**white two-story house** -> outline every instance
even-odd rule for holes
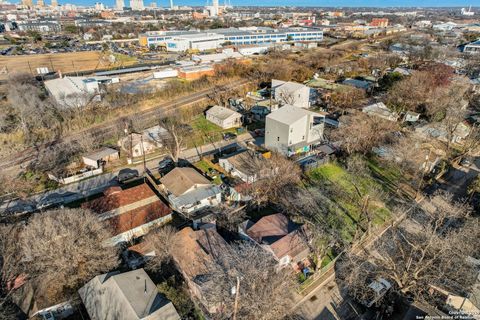
[[[279,80],[273,79],[272,82],[272,94],[274,99],[281,105],[292,105],[296,107],[303,108],[307,109],[310,108],[315,99],[315,91],[311,88],[305,85],[299,83],[293,82],[287,82]]]
[[[290,105],[286,105],[271,113],[266,117],[265,138],[265,147],[278,152],[287,156],[292,156],[296,154],[300,154],[309,152],[313,146],[323,140],[324,124],[325,116],[317,113]]]

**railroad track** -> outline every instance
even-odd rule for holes
[[[35,159],[40,151],[51,147],[69,143],[89,136],[98,139],[106,140],[115,136],[119,129],[123,128],[126,121],[132,121],[137,129],[141,127],[143,128],[157,124],[159,118],[167,113],[186,105],[201,101],[207,98],[207,95],[213,92],[214,88],[208,88],[190,95],[171,101],[161,104],[153,108],[138,112],[128,114],[105,122],[69,135],[61,139],[50,142],[37,147],[30,147],[13,155],[6,157],[0,158],[0,170],[6,170],[19,165],[25,165]],[[226,88],[230,89],[248,84],[251,81],[247,79],[241,79],[222,86]]]

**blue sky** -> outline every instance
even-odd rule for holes
[[[264,0],[260,1],[256,0],[230,0],[233,6],[237,5],[256,6],[260,5],[265,6],[307,6],[330,7],[339,7],[343,6],[348,7],[413,7],[417,6],[426,7],[448,7],[446,6],[462,7],[471,5],[474,6],[480,6],[480,0],[468,1],[470,0]],[[93,5],[96,1],[103,2],[105,5],[112,6],[115,0],[59,0],[60,4],[69,3],[80,5]],[[202,6],[206,4],[207,0],[174,0],[175,5],[181,5]],[[158,6],[169,6],[169,0],[154,0]],[[153,0],[144,0],[146,6]],[[225,0],[219,0],[221,4]],[[129,0],[125,0],[127,4]],[[48,3],[50,0],[46,0]]]

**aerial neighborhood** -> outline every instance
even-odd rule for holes
[[[422,7],[374,8],[368,0],[365,7],[321,8],[282,1],[274,6],[242,6],[216,0],[193,7],[170,1],[168,8],[135,0],[89,5],[25,0],[18,4],[0,2],[0,199],[0,319],[79,320],[188,320],[413,319],[480,319],[480,19],[480,8]]]

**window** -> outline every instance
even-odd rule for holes
[[[305,136],[302,136],[302,140],[305,140]]]
[[[290,128],[290,133],[293,133],[293,128]]]
[[[281,141],[280,140],[279,136],[278,138],[277,136],[277,142]]]

